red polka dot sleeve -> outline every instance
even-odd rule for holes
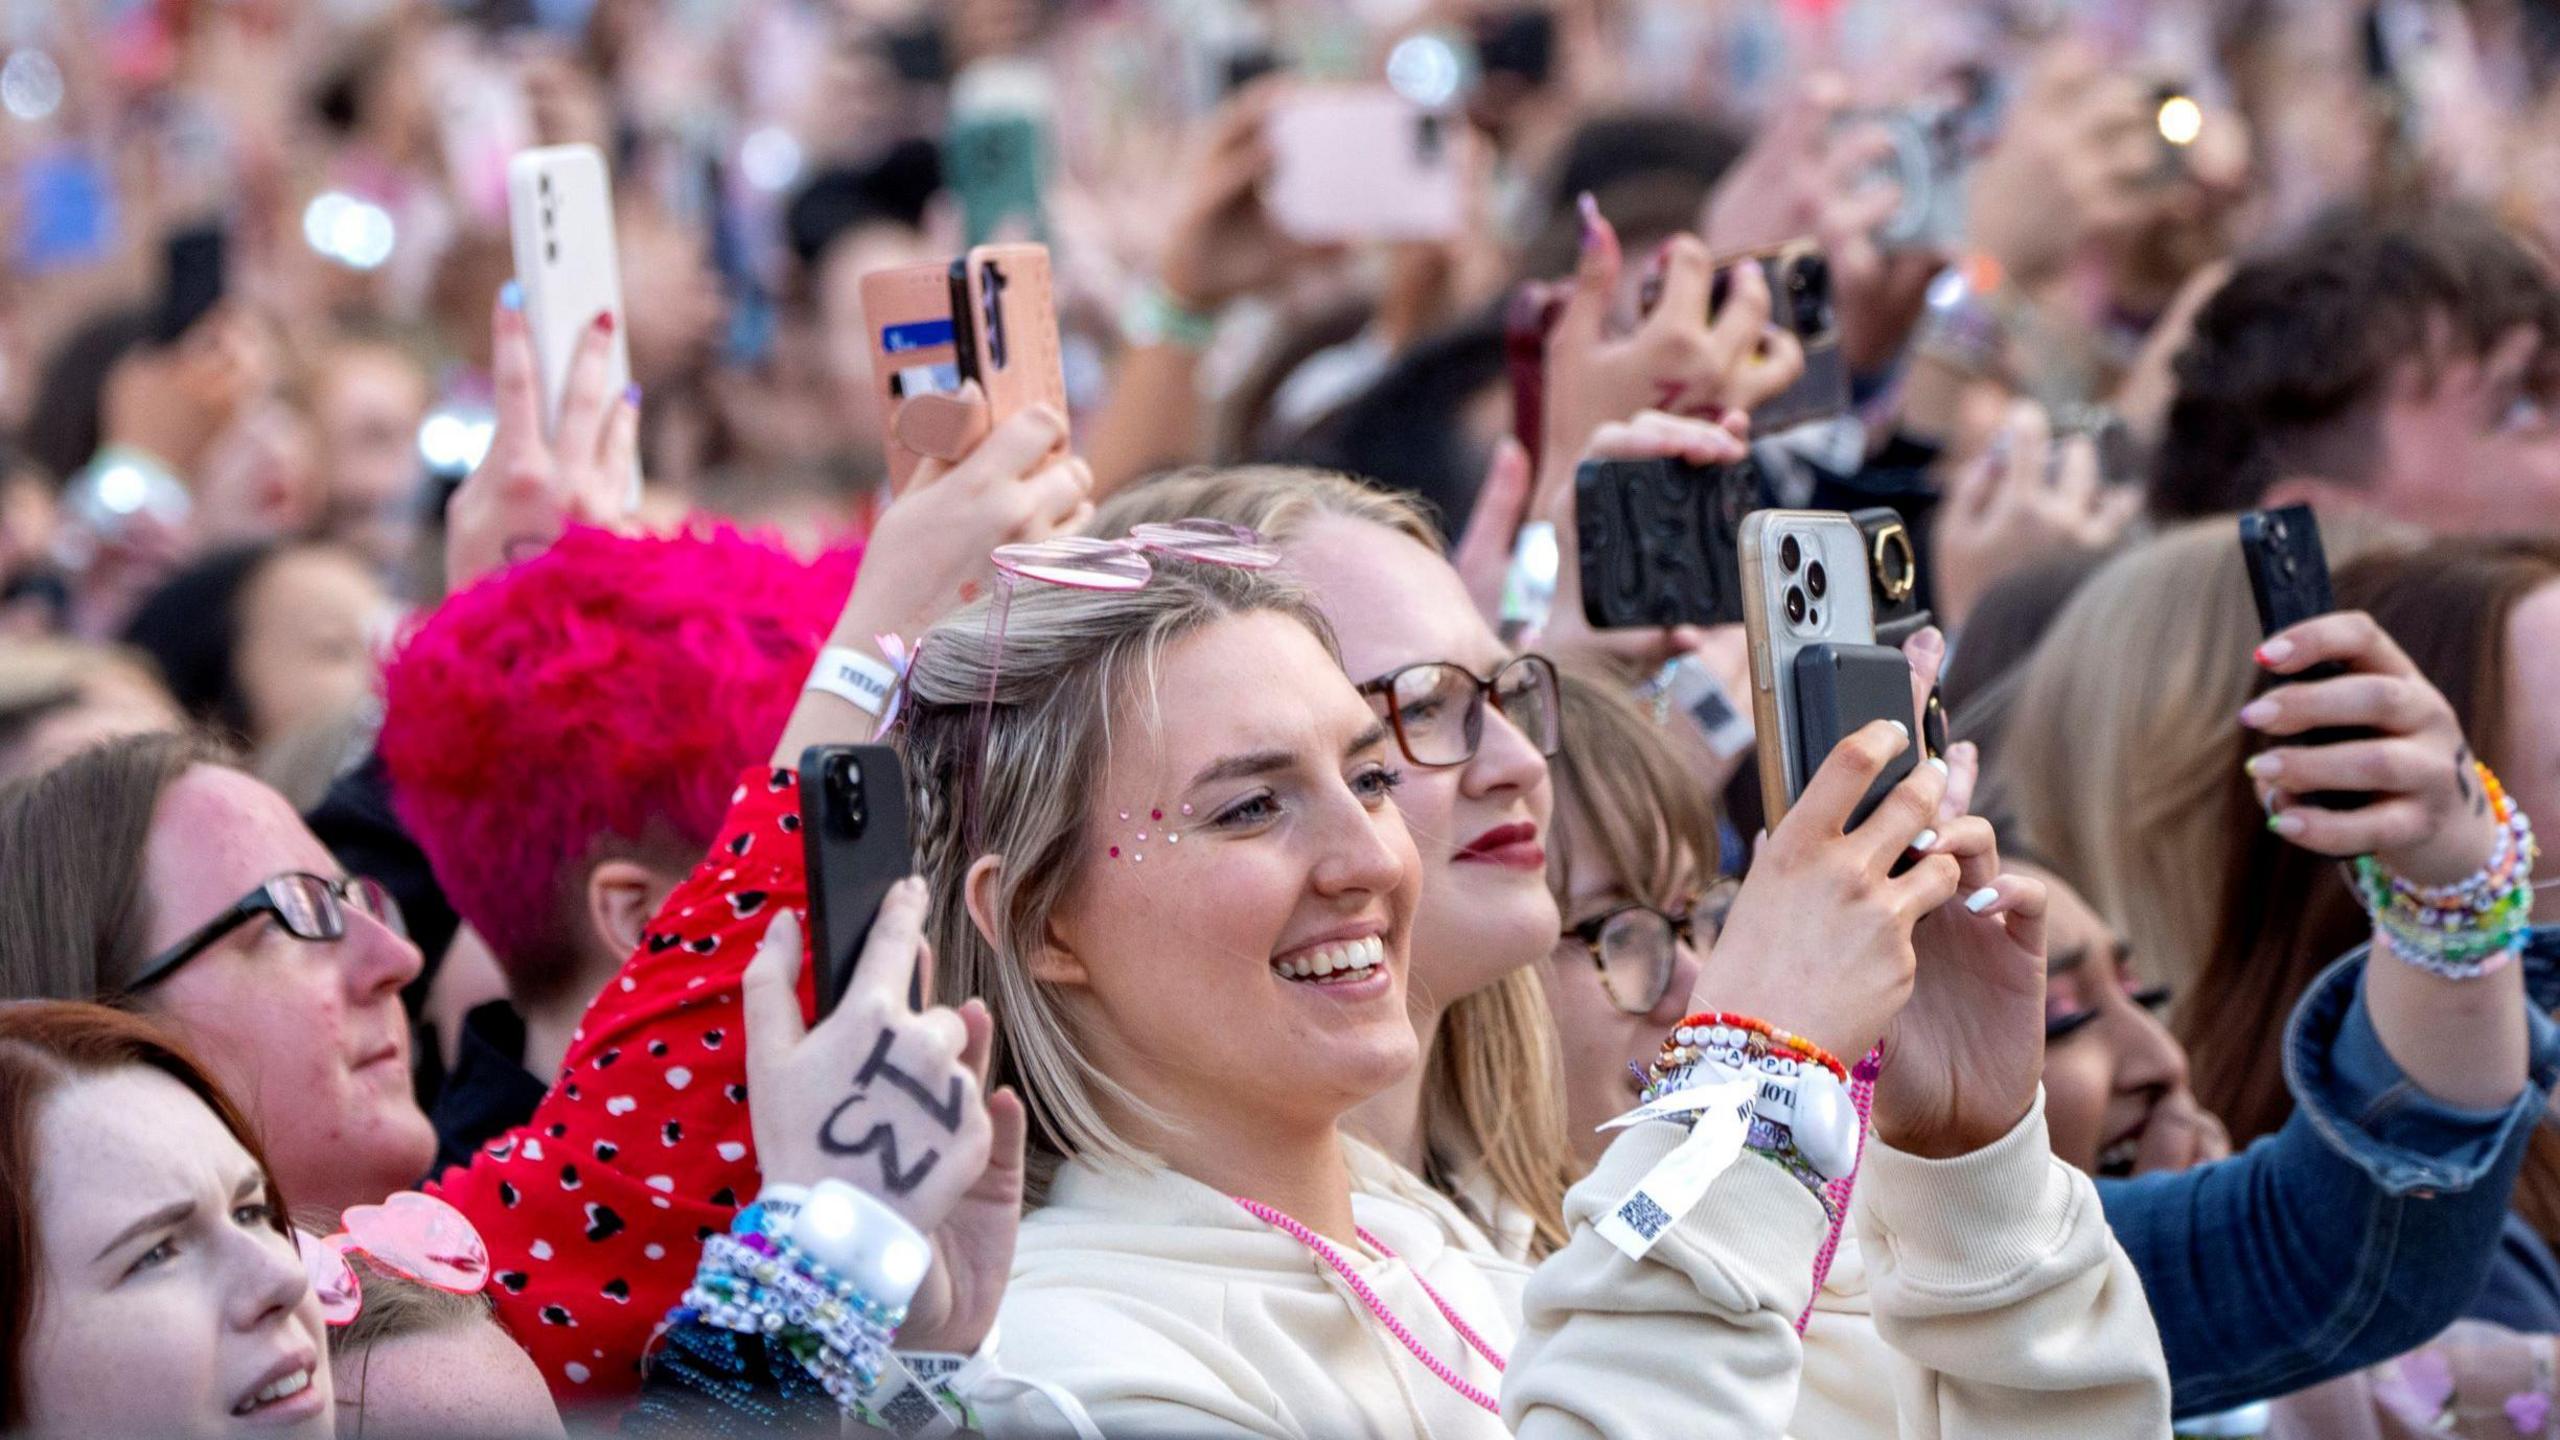
[[[472,1218],[488,1244],[497,1316],[532,1355],[563,1407],[622,1401],[637,1392],[641,1359],[652,1333],[692,1279],[703,1238],[723,1230],[759,1189],[747,1104],[740,978],[776,908],[806,909],[806,890],[797,777],[789,771],[757,769],[742,780],[710,853],[654,916],[641,945],[587,1010],[557,1080],[527,1125],[511,1131],[430,1187]],[[813,996],[804,974],[803,1010]]]

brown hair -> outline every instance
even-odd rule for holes
[[[0,999],[117,1000],[125,982],[144,961],[151,916],[142,881],[151,822],[164,792],[193,766],[230,764],[227,753],[201,737],[174,733],[149,733],[101,741],[46,771],[0,788],[0,869],[10,880],[0,891]]]
[[[1712,764],[1697,741],[1662,724],[1611,675],[1574,666],[1559,671],[1563,728],[1575,741],[1551,761],[1556,790],[1555,842],[1549,849],[1549,882],[1562,907],[1572,888],[1571,855],[1578,841],[1589,844],[1632,897],[1663,907],[1677,897],[1668,892],[1685,876],[1703,881],[1715,875],[1719,857],[1715,797],[1699,778]]]
[[[1533,1255],[1561,1248],[1567,1237],[1561,1205],[1577,1169],[1566,1128],[1560,1054],[1538,977],[1525,967],[1449,1005],[1424,1065],[1422,1129],[1435,1188],[1458,1200],[1456,1176],[1478,1167],[1499,1196],[1531,1219]],[[1118,536],[1137,523],[1199,517],[1247,526],[1284,547],[1300,528],[1325,515],[1367,521],[1414,540],[1436,555],[1444,550],[1439,530],[1416,501],[1340,474],[1283,465],[1181,471],[1124,491],[1102,506],[1091,527],[1095,534]]]
[[[2281,1127],[2293,1107],[2271,1040],[2312,980],[2335,958],[2368,939],[2372,928],[2334,863],[2249,826],[2242,843],[2226,852],[2221,939],[2179,1009],[2180,1034],[2194,1054],[2194,1090],[2241,1144]],[[2560,541],[2446,541],[2408,552],[2370,555],[2340,569],[2335,582],[2340,606],[2368,611],[2448,700],[2474,749],[2495,770],[2509,762],[2512,742],[2504,724],[2509,680],[2506,628],[2515,609],[2531,592],[2560,581]],[[2537,1133],[2514,1203],[2540,1233],[2560,1239],[2560,1137]],[[2246,777],[2234,768],[2225,778],[2226,803],[2255,804]]]
[[[52,1093],[77,1080],[138,1066],[157,1070],[173,1078],[203,1101],[259,1166],[274,1207],[276,1229],[286,1231],[280,1189],[258,1141],[241,1114],[204,1069],[185,1050],[144,1019],[94,1004],[53,1001],[0,1003],[0,1431],[13,1431],[24,1423],[27,1387],[20,1362],[37,1304],[42,1255],[35,1206],[35,1130],[40,1107]]]

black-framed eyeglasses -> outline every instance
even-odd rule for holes
[[[1553,757],[1560,749],[1562,728],[1557,673],[1546,657],[1530,654],[1517,657],[1484,678],[1453,662],[1423,662],[1402,667],[1356,687],[1380,706],[1406,759],[1414,765],[1437,768],[1461,765],[1473,759],[1481,748],[1487,702],[1528,739],[1542,756]]]
[[[347,911],[351,908],[404,938],[408,932],[395,900],[379,882],[360,876],[334,880],[306,872],[288,872],[272,877],[191,934],[146,962],[124,988],[133,993],[160,982],[239,928],[271,914],[289,935],[304,942],[323,943],[344,939],[348,928]]]
[[[1560,937],[1582,942],[1613,1005],[1626,1014],[1647,1014],[1660,1005],[1678,970],[1678,944],[1698,946],[1702,937],[1712,945],[1740,883],[1733,877],[1721,877],[1697,902],[1673,912],[1634,902],[1619,905],[1563,930]]]

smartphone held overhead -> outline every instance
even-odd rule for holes
[[[822,1017],[832,1011],[845,992],[880,907],[892,885],[915,871],[905,773],[897,751],[885,745],[820,745],[804,750],[801,761],[802,830],[815,958],[816,1011]],[[921,1004],[919,993],[910,995],[911,1003]]]
[[[1765,814],[1772,827],[1783,817],[1835,743],[1875,719],[1897,720],[1908,729],[1915,715],[1907,663],[1899,652],[1876,644],[1874,604],[1866,537],[1857,520],[1842,512],[1769,509],[1746,515],[1740,533],[1741,582]],[[1892,761],[1855,812],[1860,819],[1919,759],[1915,745]],[[1880,682],[1889,656],[1892,686]]]
[[[2271,635],[2335,609],[2330,573],[2316,516],[2308,504],[2244,513],[2238,520],[2243,559],[2264,633]],[[2334,727],[2308,731],[2284,743],[2311,746],[2377,738],[2379,732],[2359,727]],[[2298,797],[2306,804],[2347,811],[2369,805],[2375,797],[2365,792],[2315,792]],[[2332,661],[2310,667],[2286,681],[2295,684],[2323,681],[2348,673],[2342,664]]]
[[[1385,88],[1310,88],[1291,92],[1275,103],[1265,126],[1273,166],[1263,197],[1276,225],[1292,239],[1311,244],[1440,239],[1456,233],[1464,222],[1466,125],[1460,117],[1424,107]]]
[[[535,355],[546,433],[557,432],[572,364],[582,338],[601,325],[609,330],[607,396],[621,396],[631,377],[610,183],[602,153],[589,144],[526,149],[508,162],[509,220],[516,278]],[[630,478],[628,506],[637,509],[641,479],[636,468]]]
[[[871,353],[874,398],[881,408],[891,490],[902,492],[923,460],[956,461],[991,427],[1027,407],[1046,404],[1063,418],[1069,410],[1048,250],[1037,243],[978,245],[950,262],[928,262],[869,272],[858,281]],[[976,385],[978,404],[960,400],[964,385]]]

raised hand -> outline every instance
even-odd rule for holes
[[[529,328],[522,311],[503,294],[493,307],[492,327],[496,422],[490,449],[454,494],[447,511],[446,578],[448,591],[460,590],[482,576],[543,552],[573,523],[619,527],[624,524],[638,464],[639,399],[636,387],[616,396],[607,393],[614,316],[600,316],[579,339],[567,378],[557,435],[546,439],[540,386]]]
[[[1647,409],[1733,427],[1752,404],[1780,392],[1802,372],[1802,354],[1791,337],[1769,325],[1771,296],[1757,264],[1736,265],[1724,305],[1711,324],[1707,317],[1713,267],[1704,243],[1690,235],[1675,236],[1662,251],[1655,297],[1639,324],[1623,335],[1612,334],[1611,315],[1617,303],[1622,259],[1615,231],[1586,195],[1582,203],[1583,256],[1545,348],[1545,399],[1538,494],[1541,513],[1552,510],[1559,490],[1569,489],[1573,466],[1605,423],[1632,419]]]
[[[1931,854],[1897,877],[1890,870],[1932,828],[1947,776],[1935,763],[1919,765],[1856,829],[1844,831],[1848,816],[1889,761],[1913,742],[1906,727],[1877,720],[1836,746],[1754,858],[1701,975],[1697,993],[1702,1006],[1746,1014],[1794,1031],[1849,1061],[1865,1054],[1908,1001],[1914,984],[1913,926],[1956,894],[1960,863],[1947,855]]]
[[[880,909],[841,1003],[814,1031],[802,1026],[798,986],[803,954],[800,922],[788,912],[777,914],[744,977],[751,1115],[762,1170],[769,1182],[806,1185],[825,1178],[840,1178],[875,1195],[922,1230],[937,1225],[986,1164],[990,1127],[973,1069],[963,1062],[969,1028],[958,1012],[943,1007],[909,1008],[910,986],[931,967],[922,931],[927,902],[922,881],[911,878],[893,888]]]
[[[927,900],[922,882],[910,878],[886,897],[838,1009],[812,1030],[803,1026],[798,984],[804,961],[801,924],[789,910],[777,914],[744,977],[750,1107],[760,1169],[770,1183],[803,1184],[838,1178],[871,1193],[933,1239],[937,1261],[912,1301],[901,1335],[911,1347],[972,1351],[991,1327],[1009,1270],[1022,1202],[1025,1111],[1016,1093],[982,1094],[994,1026],[982,1002],[910,1009],[910,986],[933,969],[923,931]]]
[[[1909,1001],[1885,1035],[1885,1069],[1877,1087],[1872,1118],[1878,1136],[1899,1149],[1927,1158],[1947,1158],[1981,1148],[2008,1133],[2031,1108],[2044,1066],[2046,889],[2042,881],[2023,875],[2002,875],[1991,824],[1977,816],[1940,819],[1932,860],[1955,862],[1960,897],[1942,903],[1920,921],[1913,935],[1918,969]]]
[[[1037,405],[1008,417],[955,464],[926,459],[918,467],[909,488],[880,515],[868,540],[856,596],[880,615],[878,630],[917,635],[948,610],[971,598],[991,573],[988,553],[1002,544],[1043,539],[1081,525],[1091,512],[1092,472],[1083,460],[1058,449],[1068,433],[1064,417]]]
[[[2096,448],[2087,436],[2067,437],[2056,456],[2048,420],[2041,406],[2021,400],[1989,451],[1958,470],[1932,533],[1931,560],[1938,614],[1949,626],[1960,626],[1984,594],[1999,580],[2062,549],[2101,549],[2113,543],[2140,510],[2142,495],[2138,486],[2107,487],[2101,483]]]
[[[2246,766],[2272,811],[2271,830],[2303,848],[2342,858],[2370,852],[2387,870],[2422,885],[2450,885],[2482,867],[2495,847],[2498,825],[2472,769],[2473,757],[2450,704],[2382,627],[2362,612],[2335,612],[2298,624],[2269,639],[2255,651],[2259,664],[2275,675],[2294,675],[2327,661],[2343,664],[2348,674],[2278,687],[2241,709],[2241,723],[2271,737],[2291,737],[2324,727],[2356,727],[2379,732],[2371,738],[2308,746],[2281,744],[2251,757]],[[2331,810],[2298,802],[2297,796],[2336,791],[2367,792],[2373,800],[2354,810]]]

